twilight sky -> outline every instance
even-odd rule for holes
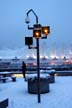
[[[48,44],[47,45],[47,47],[51,47],[54,44],[56,44],[56,47],[62,47],[63,44],[66,47],[70,47],[68,46],[72,45],[72,0],[0,0],[0,49],[5,48],[19,48],[24,47],[26,50],[27,48],[24,44],[24,37],[32,34],[32,32],[27,30],[27,25],[25,23],[26,12],[30,9],[33,9],[36,13],[37,14],[39,19],[39,23],[43,25],[49,25],[51,30],[51,32],[47,40],[40,40],[41,46],[44,43]],[[33,14],[31,12],[30,17],[31,21],[30,25],[33,25],[35,22],[35,18]]]

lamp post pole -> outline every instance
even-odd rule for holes
[[[39,38],[36,38],[36,45],[37,49],[36,47],[37,51],[37,83],[38,95],[38,103],[42,102],[41,101],[40,96],[40,61],[39,48]],[[33,12],[33,13],[36,18],[36,24],[38,24],[38,17],[34,11],[32,10],[34,9],[30,9],[27,13],[27,17],[29,13],[32,12]],[[28,25],[28,29],[30,29],[29,27]],[[32,29],[34,29],[34,28],[30,28]]]
[[[38,84],[37,82],[38,94],[38,103],[42,102],[41,101],[40,96],[40,60],[39,47],[39,38],[36,38],[37,51],[37,78]],[[36,24],[38,24],[38,16],[36,14]]]
[[[36,41],[37,45],[37,71],[38,83],[37,82],[38,88],[38,102],[39,104],[41,100],[40,97],[40,65],[39,52],[39,39],[37,37]]]

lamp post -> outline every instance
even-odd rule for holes
[[[37,49],[37,82],[38,96],[38,103],[42,102],[41,101],[40,94],[40,60],[39,47],[39,38],[43,37],[41,36],[42,34],[41,35],[42,31],[44,35],[45,34],[46,37],[49,32],[50,32],[49,27],[50,26],[46,27],[48,26],[42,28],[40,24],[38,24],[38,17],[34,11],[32,10],[34,9],[30,9],[26,14],[27,16],[25,20],[26,23],[29,24],[30,22],[29,18],[29,14],[32,12],[36,18],[36,23],[32,26],[34,27],[31,27],[28,25],[28,29],[31,30],[33,30],[33,36],[36,40],[36,47],[30,47],[29,45],[29,48],[33,48]],[[45,29],[45,30],[44,31],[44,29]],[[30,37],[29,36],[29,38],[30,38]],[[32,43],[31,44],[32,46]]]

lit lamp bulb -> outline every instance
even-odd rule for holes
[[[41,36],[41,30],[33,30],[33,37],[38,38],[42,37]]]
[[[36,36],[39,37],[39,32],[36,32]]]
[[[48,34],[48,30],[46,28],[44,32],[46,33],[44,34]]]
[[[42,34],[47,35],[50,33],[50,27],[49,26],[45,26],[43,27],[42,28]]]

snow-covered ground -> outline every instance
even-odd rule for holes
[[[72,108],[72,78],[71,76],[65,77],[57,77],[56,75],[55,79],[55,83],[51,84],[50,85],[50,92],[45,94],[41,94],[41,103],[39,106],[37,99],[37,95],[35,94],[30,94],[28,93],[27,82],[25,82],[23,78],[17,78],[17,81],[15,82],[9,81],[6,83],[1,83],[0,81],[0,99],[2,99],[6,97],[9,98],[9,107],[7,108]]]

